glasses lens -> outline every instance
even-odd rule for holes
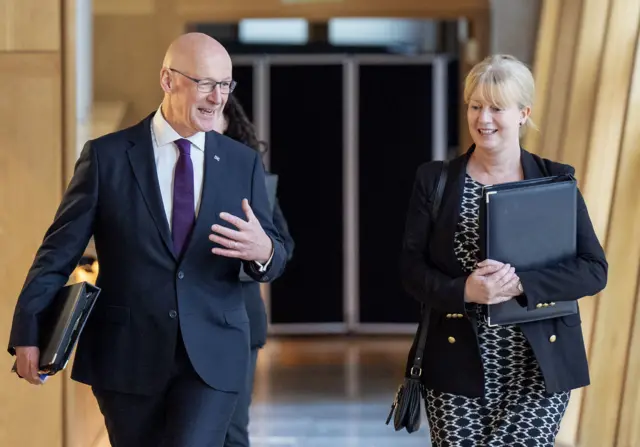
[[[224,94],[230,93],[234,90],[236,83],[235,81],[224,81],[219,83],[207,82],[202,82],[198,83],[198,91],[205,93],[212,93],[216,86],[219,86],[220,92]]]

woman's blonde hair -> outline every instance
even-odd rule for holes
[[[511,55],[497,54],[488,57],[473,67],[466,77],[464,89],[464,100],[467,105],[471,101],[471,96],[475,93],[480,101],[501,108],[505,108],[515,105],[521,110],[527,107],[532,107],[535,94],[535,85],[532,73],[526,65]],[[523,127],[537,128],[529,116]]]

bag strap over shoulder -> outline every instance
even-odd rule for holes
[[[437,219],[438,215],[447,179],[448,173],[448,161],[444,160],[442,165],[436,189],[433,203],[431,212],[432,220],[432,225]]]
[[[423,320],[420,325],[420,329],[413,364],[410,370],[410,377],[417,378],[421,376],[422,372],[422,364],[428,329],[430,316],[430,307],[422,305],[422,314]],[[431,226],[433,227],[437,219],[448,175],[448,161],[444,160],[442,166],[437,185],[431,211]]]

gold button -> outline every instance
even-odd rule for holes
[[[452,318],[452,314],[447,314],[446,317],[447,318],[449,319]]]
[[[550,304],[551,306],[555,306],[557,304],[555,302],[551,302]]]
[[[448,340],[450,344],[454,344],[456,341],[457,340],[453,337],[448,337]]]
[[[464,315],[462,314],[457,314],[457,317],[460,318],[464,318]]]
[[[544,307],[543,306],[543,305],[544,304],[540,303],[535,307],[540,308]]]
[[[550,335],[549,341],[552,343],[554,343],[557,339],[556,335],[552,335],[551,337]]]

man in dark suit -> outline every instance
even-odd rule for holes
[[[151,447],[222,446],[239,391],[243,390],[249,361],[249,324],[239,277],[240,264],[255,281],[270,281],[281,274],[287,261],[283,243],[271,220],[262,161],[254,150],[212,131],[215,120],[234,87],[230,57],[218,42],[203,34],[191,33],[179,37],[168,49],[160,74],[164,97],[160,109],[135,126],[88,142],[79,157],[74,175],[31,268],[16,307],[8,350],[17,356],[18,374],[33,384],[42,383],[38,377],[38,318],[67,280],[93,234],[100,268],[97,285],[102,291],[79,342],[72,375],[75,380],[91,385],[105,419],[112,447]]]

